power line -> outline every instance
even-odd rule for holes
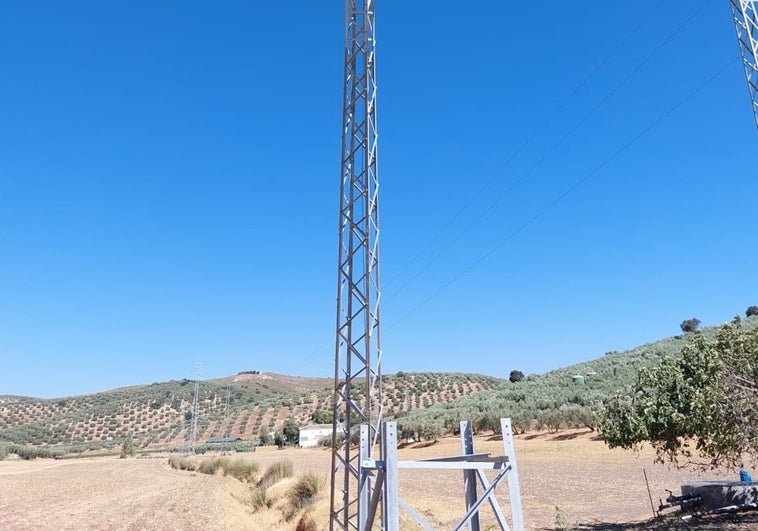
[[[456,236],[450,241],[421,268],[388,296],[386,292],[387,287],[397,280],[454,222],[530,144],[565,108],[597,74],[658,10],[665,0],[659,0],[637,23],[579,84],[573,89],[569,95],[489,178],[484,184],[402,268],[390,281],[383,283],[385,293],[382,301],[384,306],[417,279],[455,245],[504,199],[512,193],[516,187],[526,181],[528,177],[596,113],[709,5],[712,0],[706,0],[675,28],[620,81],[549,149],[516,180],[483,210]],[[332,341],[328,339],[303,359],[300,365],[304,365],[306,360],[314,360]],[[390,328],[437,296],[437,291],[432,296],[426,299],[384,330]],[[475,262],[473,266],[467,269],[452,281],[438,290],[443,291],[480,262]],[[534,220],[530,221],[517,231],[519,232]],[[495,249],[482,258],[483,261]],[[508,239],[518,234],[514,232]]]
[[[655,120],[590,171],[581,179],[575,183],[525,222],[510,233],[489,250],[433,293],[395,321],[383,328],[386,332],[410,316],[439,295],[452,285],[478,266],[504,245],[549,211],[574,191],[581,186],[611,162],[626,151],[639,140],[701,91],[731,66],[737,62],[740,58],[732,58],[685,97]]]
[[[569,138],[580,128],[601,108],[659,52],[683,29],[697,17],[712,0],[706,0],[703,4],[678,26],[607,94],[576,124],[568,131],[545,153],[487,207],[441,250],[433,257],[418,271],[404,283],[391,295],[385,298],[385,304],[406,287],[412,283],[434,263],[438,260],[500,203],[504,199],[511,194],[516,187],[522,183]],[[427,244],[426,248],[439,236],[440,232]],[[445,229],[452,223],[452,219],[445,225]],[[459,215],[460,210],[453,219]],[[465,206],[473,202],[473,199]]]
[[[516,150],[489,178],[480,188],[442,227],[388,282],[383,282],[384,290],[392,284],[414,263],[420,258],[423,254],[453,223],[460,215],[472,205],[475,201],[494,181],[532,142],[566,107],[587,85],[598,73],[658,10],[665,0],[659,0],[605,56],[582,81],[573,88],[569,94],[543,122],[526,138]],[[418,272],[407,281],[389,297],[384,297],[384,305],[417,278],[433,263],[452,247],[462,236],[500,201],[525,179],[528,173],[532,171],[561,144],[557,144],[543,158],[507,190],[471,224]],[[311,361],[333,343],[331,339],[325,339],[322,344],[302,359],[299,365],[304,366],[306,361]],[[585,119],[570,132],[574,131],[585,122],[610,97],[606,97]],[[673,32],[673,36],[694,17],[694,15]],[[617,90],[632,76],[628,77],[613,90]],[[655,51],[642,62],[642,64],[648,61]],[[703,8],[705,4],[695,13],[699,13]],[[670,41],[670,36],[664,43]]]
[[[471,206],[474,202],[494,181],[531,143],[565,108],[610,60],[659,8],[665,0],[661,0],[637,22],[637,23],[617,44],[570,93],[556,108],[521,144],[511,155],[489,178],[479,189],[440,229],[388,282],[384,283],[385,289],[392,284],[442,235],[463,212]]]

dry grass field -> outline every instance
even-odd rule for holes
[[[166,458],[138,459],[97,458],[68,460],[0,461],[0,530],[63,529],[295,529],[298,517],[286,522],[275,504],[269,509],[253,511],[248,486],[233,478],[170,469]],[[527,530],[555,529],[558,522],[566,529],[649,529],[653,526],[628,524],[649,519],[652,513],[642,470],[646,469],[655,504],[667,488],[677,491],[680,484],[686,480],[736,477],[732,470],[703,475],[652,464],[653,456],[648,450],[638,456],[629,451],[608,450],[602,442],[583,432],[562,432],[556,435],[529,435],[516,438],[517,461]],[[461,472],[401,470],[401,497],[438,529],[451,528],[463,513]],[[276,461],[287,459],[293,462],[296,475],[310,470],[328,477],[330,451],[323,449],[303,450],[263,448],[244,457],[258,462],[263,470]],[[447,438],[431,445],[420,443],[400,449],[400,458],[406,460],[458,454],[461,446],[457,438]],[[327,529],[328,484],[321,500],[307,510],[320,529]],[[475,440],[475,451],[503,455],[502,441],[487,437]],[[731,524],[723,522],[707,529],[758,529],[758,521],[749,516]],[[273,500],[283,497],[294,479],[273,486],[268,496]],[[506,483],[498,489],[498,498],[505,513],[510,514]],[[482,519],[482,529],[492,528],[488,508]],[[403,529],[418,528],[404,518]],[[672,528],[674,524],[666,524],[658,529]],[[560,510],[560,522],[555,521]]]

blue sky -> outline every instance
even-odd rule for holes
[[[470,371],[506,377],[511,369],[540,372],[673,335],[683,319],[695,316],[707,325],[719,324],[758,302],[757,249],[754,233],[758,136],[751,113],[728,3],[719,1],[560,2],[543,2],[539,11],[526,2],[377,2],[382,251],[384,371]],[[333,374],[344,3],[300,2],[14,2],[0,12],[0,359],[0,393],[55,397],[191,376],[201,360],[204,378],[250,370],[324,376]]]

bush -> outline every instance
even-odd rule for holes
[[[233,446],[233,450],[240,453],[255,452],[255,445],[251,442],[241,442],[237,443]]]
[[[513,383],[519,382],[520,381],[524,379],[524,373],[518,370],[512,370],[510,373],[509,377],[509,381]]]
[[[131,437],[127,437],[124,441],[120,455],[120,458],[133,457],[136,452],[136,445],[134,439]]]
[[[33,447],[13,444],[13,445],[8,446],[6,452],[10,454],[15,454],[20,458],[24,460],[33,460],[37,458],[49,458],[53,456],[50,449],[42,447]]]
[[[746,317],[749,317],[758,315],[758,306],[753,305],[748,307],[745,313],[746,313]]]
[[[262,446],[266,446],[272,444],[273,440],[268,430],[264,427],[262,427],[260,431],[259,436],[260,445]]]

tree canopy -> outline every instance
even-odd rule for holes
[[[691,318],[683,321],[680,325],[681,330],[686,333],[693,332],[697,331],[701,323],[700,319],[695,318]]]
[[[510,373],[509,377],[509,381],[513,383],[516,383],[524,379],[524,375],[525,376],[523,372],[519,370],[512,370]]]
[[[599,427],[609,447],[635,448],[647,441],[657,450],[658,460],[710,466],[723,465],[735,465],[745,458],[754,462],[758,452],[758,410],[755,406],[758,395],[758,329],[744,328],[736,321],[722,327],[711,341],[700,333],[696,333],[691,343],[685,346],[680,357],[666,357],[658,366],[641,369],[631,393],[616,394],[605,401]]]

